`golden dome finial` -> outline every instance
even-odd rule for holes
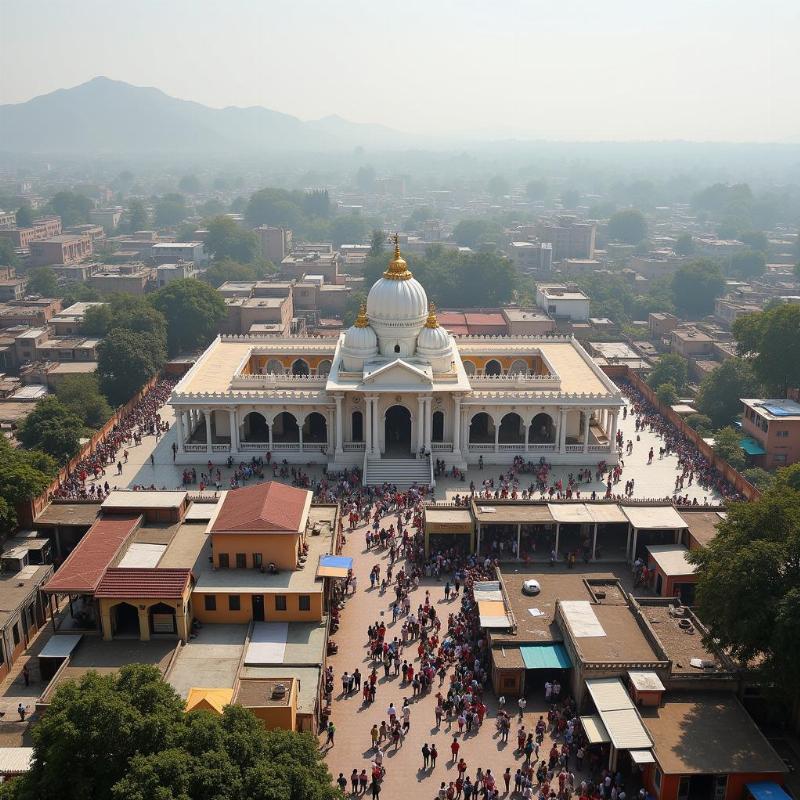
[[[429,304],[429,312],[427,320],[425,324],[426,328],[434,329],[439,327],[438,321],[435,312],[435,305],[432,301]]]
[[[396,232],[393,238],[395,247],[393,259],[389,263],[387,270],[383,274],[385,278],[392,280],[408,280],[414,276],[408,269],[406,261],[402,257],[400,253],[399,240],[399,236]]]
[[[362,302],[360,306],[359,312],[354,325],[358,328],[365,328],[369,327],[369,322],[366,313],[366,304]]]

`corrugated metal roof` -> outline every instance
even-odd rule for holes
[[[653,744],[635,708],[605,711],[601,711],[600,716],[609,734],[611,741],[615,748],[628,750],[635,749],[650,749]]]
[[[655,759],[651,750],[647,749],[645,750],[631,750],[630,755],[633,762],[637,764],[642,764],[655,763]]]
[[[629,671],[628,674],[632,684],[637,691],[665,691],[665,688],[657,673],[650,671]]]
[[[40,652],[38,658],[64,658],[70,654],[81,640],[83,634],[54,634],[47,642]]]
[[[595,523],[621,523],[628,524],[628,519],[620,507],[616,504],[604,503],[587,503],[585,507],[590,516]]]
[[[682,529],[687,527],[686,523],[673,506],[635,506],[623,506],[622,509],[633,527],[644,530],[671,529]]]
[[[172,599],[181,599],[192,576],[190,568],[109,568],[105,573],[94,593],[95,597],[116,598]]]
[[[696,566],[687,561],[688,549],[683,545],[677,544],[662,544],[660,545],[648,545],[647,549],[655,562],[665,576],[670,577],[695,574]]]
[[[24,773],[30,770],[31,764],[33,758],[34,748],[30,747],[0,747],[0,774],[5,775],[16,775]]]
[[[605,637],[606,633],[595,613],[590,601],[574,600],[562,600],[559,604],[573,634],[576,638]]]
[[[583,503],[552,503],[547,505],[554,520],[560,523],[592,523],[593,519]]]
[[[140,524],[142,515],[133,513],[131,514],[116,514],[99,518],[76,546],[53,577],[43,588],[45,592],[55,593],[93,594],[108,566],[112,563],[128,539]]]
[[[626,709],[633,709],[634,705],[621,680],[617,678],[586,679],[586,686],[598,711]]]
[[[560,643],[525,645],[520,648],[526,669],[568,669],[572,666],[571,661],[564,645]]]
[[[585,733],[590,744],[610,743],[611,739],[600,717],[595,715],[581,716],[580,719]]]

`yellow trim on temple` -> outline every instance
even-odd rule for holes
[[[399,237],[396,233],[393,238],[395,246],[394,257],[389,263],[387,270],[383,274],[384,278],[391,280],[408,280],[413,278],[413,274],[409,271],[406,261],[402,257],[400,253],[399,242]]]
[[[439,327],[438,321],[435,312],[435,305],[432,301],[429,304],[429,312],[425,327],[430,329],[434,329]]]
[[[366,313],[366,303],[361,303],[358,315],[354,324],[358,328],[365,328],[369,326],[369,322]]]

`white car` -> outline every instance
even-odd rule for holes
[[[533,596],[540,594],[541,589],[540,585],[538,581],[534,579],[529,579],[524,582],[522,586],[522,590],[523,594]]]

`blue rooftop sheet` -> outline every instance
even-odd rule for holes
[[[351,569],[353,565],[353,561],[352,557],[348,557],[331,555],[323,555],[319,559],[320,566],[335,567],[346,569]]]
[[[569,669],[572,665],[569,656],[563,644],[557,643],[552,644],[530,645],[525,645],[520,648],[526,669]]]
[[[755,440],[749,437],[744,437],[740,439],[740,447],[749,455],[753,456],[766,454],[766,450]]]
[[[783,788],[774,782],[766,781],[747,783],[746,788],[755,800],[792,800]]]

